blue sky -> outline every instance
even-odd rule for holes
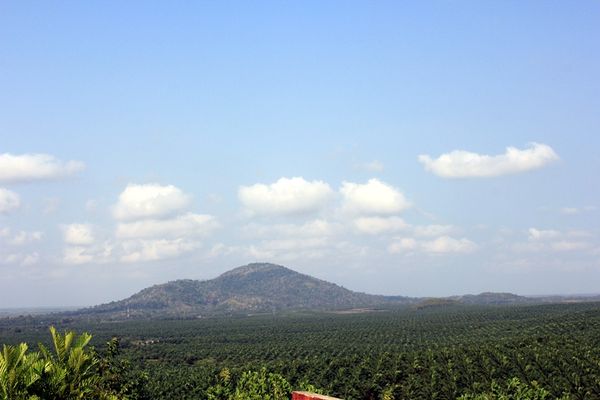
[[[85,305],[122,298],[148,285],[180,278],[206,279],[246,262],[271,261],[365,292],[421,296],[504,290],[523,294],[596,292],[600,276],[599,192],[598,188],[600,107],[598,2],[464,2],[197,2],[61,2],[53,3],[3,2],[0,6],[0,277],[2,306]]]

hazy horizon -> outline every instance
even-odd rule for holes
[[[587,0],[579,3],[517,2],[487,3],[309,2],[290,4],[267,1],[193,4],[49,3],[3,2],[0,9],[0,177],[0,307],[93,305],[124,298],[148,286],[182,278],[210,279],[234,267],[257,261],[273,262],[360,292],[417,297],[503,292],[528,295],[597,293],[600,280],[600,206],[598,182],[600,138],[600,25],[596,24],[600,3]]]
[[[0,316],[7,315],[15,315],[17,310],[42,311],[52,310],[54,311],[71,310],[90,307],[105,303],[88,303],[90,304],[68,305],[55,304],[41,305],[24,305],[9,307],[0,307]],[[600,290],[599,292],[577,293],[543,293],[539,294],[521,293],[509,292],[507,293],[515,294],[520,296],[537,298],[538,297],[550,297],[554,296],[565,297],[590,297],[600,295]],[[488,292],[490,292],[485,290],[477,293],[454,293],[445,295],[433,296],[424,295],[422,296],[407,296],[410,297],[421,297],[426,298],[445,297],[467,295],[476,295]],[[387,293],[387,294],[371,292],[366,292],[366,294],[392,296],[406,296],[401,293]],[[129,297],[137,292],[137,291],[123,297],[107,300],[106,302],[118,301]],[[157,282],[148,286],[150,286],[168,282]],[[350,287],[343,286],[346,288],[353,291],[357,291]],[[210,278],[206,278],[209,280],[215,278],[217,276]],[[183,277],[181,279],[192,279]],[[329,282],[331,283],[338,284],[335,282]]]

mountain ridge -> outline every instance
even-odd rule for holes
[[[267,312],[290,310],[333,310],[357,307],[371,307],[387,304],[411,303],[411,299],[407,297],[373,295],[349,290],[336,284],[294,271],[281,265],[266,263],[251,263],[225,272],[211,280],[200,280],[182,279],[148,287],[125,299],[80,310],[73,314],[83,314],[94,315],[111,319],[139,317],[169,316],[174,317],[197,317],[206,315]]]
[[[221,315],[241,315],[292,310],[304,310],[319,311],[398,306],[413,306],[419,309],[424,308],[457,305],[510,305],[561,302],[557,297],[535,298],[506,293],[485,292],[475,295],[470,294],[437,298],[433,297],[418,298],[414,297],[376,295],[353,291],[332,283],[301,273],[280,265],[269,263],[250,263],[225,272],[213,279],[204,280],[181,279],[147,287],[125,299],[69,312],[73,316],[84,316],[112,320],[136,318],[194,318]],[[565,297],[564,301],[574,301]]]

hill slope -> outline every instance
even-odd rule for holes
[[[372,295],[354,292],[334,284],[305,275],[275,264],[259,263],[240,267],[227,272],[214,279],[205,281],[189,280],[178,280],[147,288],[126,299],[82,310],[76,314],[91,315],[112,319],[161,316],[170,317],[189,317],[219,314],[266,312],[296,309],[323,310],[373,306],[392,303],[396,304],[409,303],[411,299],[399,296],[391,297]]]
[[[178,280],[146,288],[126,299],[76,311],[62,313],[71,316],[115,320],[131,318],[193,318],[201,316],[218,315],[248,314],[289,310],[337,310],[395,305],[414,305],[416,309],[462,305],[520,305],[524,304],[592,301],[598,297],[567,297],[555,296],[534,298],[515,295],[510,293],[493,293],[487,292],[476,295],[453,296],[442,298],[412,298],[400,296],[389,296],[373,295],[351,291],[335,284],[299,273],[279,265],[264,263],[254,263],[233,269],[211,280],[202,281],[194,280]]]

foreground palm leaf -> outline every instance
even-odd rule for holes
[[[24,343],[17,346],[4,345],[0,357],[0,398],[4,400],[14,400],[27,399],[32,398],[26,394],[29,388],[40,379],[41,374],[44,368],[44,361],[39,359],[39,353],[33,353],[27,354],[28,345]]]
[[[52,326],[50,330],[52,338],[54,353],[48,350],[44,345],[40,344],[40,350],[45,362],[43,376],[46,387],[42,388],[46,399],[79,399],[88,398],[95,391],[99,378],[96,374],[98,359],[93,353],[85,350],[92,337],[86,332],[77,336],[72,331],[61,334]]]

